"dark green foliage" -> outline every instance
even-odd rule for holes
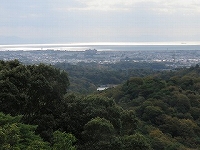
[[[51,147],[49,142],[44,142],[40,136],[35,134],[34,130],[35,131],[37,127],[33,125],[29,125],[21,123],[21,116],[11,117],[13,116],[2,114],[4,113],[0,113],[0,149],[3,150],[54,150],[73,150],[77,149],[73,146],[74,141],[75,143],[75,138],[72,134],[68,134],[64,132],[56,131],[53,134],[53,144]]]
[[[12,112],[8,112],[15,115],[20,114],[31,115],[40,113],[41,110],[46,111],[50,110],[45,110],[47,105],[49,107],[62,100],[62,96],[66,93],[66,90],[69,85],[68,77],[66,73],[52,67],[41,64],[37,66],[25,66],[21,64],[16,61],[12,62],[4,62],[0,71],[0,83],[1,91],[0,95],[1,111],[8,113],[6,107],[12,107]],[[10,106],[3,106],[8,105]]]
[[[199,67],[193,67],[189,69],[181,69],[174,71],[162,72],[147,76],[143,75],[138,77],[139,73],[119,86],[89,95],[83,95],[70,93],[66,94],[69,82],[67,73],[44,64],[36,65],[22,65],[16,60],[7,62],[0,61],[0,111],[18,117],[13,117],[0,113],[0,141],[1,149],[69,149],[73,150],[77,148],[81,150],[105,149],[110,150],[138,149],[173,150],[200,149],[200,119],[199,115],[200,111],[200,71]],[[116,70],[109,71],[99,65],[97,70],[86,64],[80,64],[77,66],[70,65],[73,75],[77,78],[73,78],[74,81],[83,83],[88,87],[92,89],[99,83],[113,82],[118,83],[124,80],[123,75],[127,77],[131,74],[130,64],[128,63],[124,66],[126,70],[121,70],[121,74],[117,74]],[[92,85],[85,82],[86,76],[91,78]],[[81,72],[77,71],[82,68]],[[107,68],[111,67],[108,64]]]
[[[126,150],[151,150],[151,148],[150,141],[143,135],[139,133],[137,133],[132,135],[126,136],[124,136],[123,139],[124,146],[123,149]]]
[[[0,93],[0,111],[14,115],[23,115],[23,122],[31,124],[37,124],[38,126],[37,131],[41,136],[47,140],[50,140],[50,136],[57,127],[54,119],[61,115],[63,108],[61,103],[63,99],[63,96],[66,92],[68,85],[69,87],[69,82],[68,78],[67,73],[58,69],[43,64],[37,65],[29,65],[27,66],[20,64],[17,60],[13,61],[5,62],[1,61],[0,80],[0,88],[2,89]]]
[[[28,125],[21,123],[20,122],[21,116],[13,117],[12,117],[9,115],[5,115],[2,113],[0,113],[0,149],[3,150],[10,150],[14,149],[18,150],[23,150],[30,149],[28,150],[37,149],[41,149],[46,150],[50,149],[49,143],[43,141],[39,136],[34,133],[36,126]]]
[[[84,127],[84,131],[82,132],[82,136],[84,144],[83,145],[81,149],[93,150],[94,149],[99,150],[103,149],[107,150],[112,149],[112,143],[111,145],[112,137],[113,135],[114,137],[114,128],[112,124],[107,120],[103,118],[98,117],[89,121]]]
[[[121,121],[120,116],[121,118],[122,109],[116,105],[116,103],[111,99],[100,96],[90,96],[83,98],[79,98],[73,97],[72,98],[70,94],[66,99],[65,102],[66,111],[61,115],[61,121],[62,127],[64,130],[72,132],[76,137],[80,137],[80,134],[83,130],[83,126],[89,121],[93,118],[97,117],[101,117],[106,119],[110,121],[113,125],[117,132],[120,132],[121,128]]]
[[[125,109],[133,110],[138,120],[138,126],[137,130],[147,135],[153,136],[152,141],[152,148],[157,149],[186,149],[190,148],[197,149],[199,148],[200,125],[199,121],[200,93],[199,86],[200,88],[199,72],[200,74],[199,68],[195,68],[191,69],[181,69],[177,71],[167,73],[163,73],[152,76],[140,78],[132,77],[125,83],[117,88],[112,89],[112,95],[109,90],[101,93],[101,95],[107,96],[115,98],[115,101]],[[120,93],[120,96],[115,96],[115,93]],[[151,130],[152,126],[156,129]]]
[[[74,136],[72,134],[68,134],[64,132],[56,131],[53,134],[53,150],[76,150],[75,146],[73,146],[73,144],[76,140]]]
[[[146,121],[152,121],[150,122],[155,124],[157,120],[158,117],[163,114],[163,112],[161,108],[157,106],[147,106],[144,110],[144,112],[142,116],[142,118]]]
[[[127,110],[123,112],[121,117],[122,125],[121,135],[130,135],[134,133],[135,133],[136,128],[137,130],[138,120],[136,119],[135,112],[131,110]]]
[[[170,135],[166,134],[163,133],[163,132],[156,128],[152,129],[151,128],[149,135],[151,138],[151,144],[153,149],[158,150],[162,149],[165,150],[177,150],[181,149],[185,150],[186,148],[175,139],[172,139]]]
[[[69,90],[73,92],[78,92],[84,94],[95,92],[98,86],[102,85],[113,84],[111,85],[121,84],[121,83],[126,81],[129,77],[134,76],[138,76],[142,77],[157,72],[154,70],[148,68],[158,68],[155,66],[160,66],[160,64],[139,63],[129,62],[122,62],[114,64],[106,64],[90,63],[86,63],[82,62],[75,65],[70,64],[66,63],[59,63],[55,65],[55,67],[60,68],[68,72],[70,81],[70,85]],[[162,67],[161,66],[162,70],[164,66],[165,69],[165,66],[161,65]],[[141,68],[145,68],[146,69],[141,69]]]

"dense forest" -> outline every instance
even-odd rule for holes
[[[129,79],[130,77],[135,76],[143,77],[152,74],[159,71],[168,69],[170,68],[166,67],[164,63],[159,63],[153,62],[155,63],[141,62],[121,61],[122,62],[118,62],[115,64],[101,64],[93,62],[91,63],[85,63],[83,62],[75,64],[65,63],[59,63],[55,64],[55,67],[64,70],[68,73],[70,81],[70,85],[68,91],[69,92],[74,92],[84,94],[90,94],[91,92],[95,92],[98,87],[104,85],[117,85],[122,83]]]
[[[88,64],[84,66],[76,66],[64,64],[60,64],[60,69],[53,67],[55,66],[41,64],[37,65],[24,65],[14,59],[13,61],[0,61],[0,149],[4,150],[23,149],[33,150],[37,149],[44,150],[76,150],[146,150],[187,150],[200,149],[200,76],[200,68],[197,64],[195,67],[178,69],[169,71],[153,71],[148,69],[130,68],[125,71],[118,69],[107,69],[99,67],[95,67],[90,70]],[[92,75],[89,82],[95,86],[106,83],[118,84],[118,86],[100,92],[92,91],[87,95],[87,89],[78,94],[78,91],[69,90],[71,79],[74,75],[73,81],[77,78],[78,82],[72,82],[75,88],[79,81],[84,81],[89,79],[88,75]],[[70,72],[65,68],[71,68]],[[101,81],[99,73],[102,75]],[[112,82],[110,78],[113,78]]]

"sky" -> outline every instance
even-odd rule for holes
[[[0,44],[42,44],[71,43],[104,42],[199,42],[200,36],[200,0],[16,0],[0,0]]]

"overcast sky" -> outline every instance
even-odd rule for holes
[[[60,43],[83,42],[152,42],[199,41],[200,37],[200,0],[16,0],[18,1],[10,0],[0,0],[0,44],[34,43]]]

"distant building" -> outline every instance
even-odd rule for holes
[[[87,49],[89,50],[85,50],[84,54],[87,55],[96,55],[97,54],[97,50],[95,49]]]

